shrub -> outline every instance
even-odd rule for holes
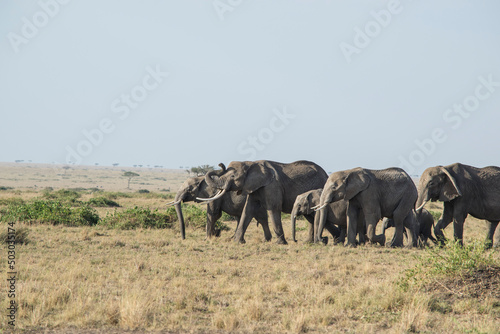
[[[48,199],[58,200],[59,201],[73,203],[77,203],[77,201],[81,196],[81,195],[78,191],[74,190],[66,189],[62,189],[55,191],[45,189],[42,195],[43,198]]]
[[[24,204],[24,201],[21,199],[23,198],[13,197],[11,198],[4,198],[0,199],[0,205],[19,205]]]
[[[185,222],[187,226],[191,226],[195,228],[206,228],[206,212],[202,210],[199,206],[188,204],[182,204],[182,209]],[[177,220],[177,215],[174,207],[169,207],[166,212]]]
[[[150,191],[146,189],[139,189],[137,192],[141,194],[145,194],[150,193]]]
[[[39,199],[29,203],[9,205],[7,209],[2,211],[1,221],[20,221],[29,223],[33,223],[37,222],[41,223],[62,224],[69,226],[94,225],[98,222],[99,217],[93,208],[86,205],[77,208],[73,208],[67,203],[63,203],[56,200],[41,200]]]
[[[84,205],[84,206],[74,209],[73,214],[72,214],[74,222],[79,223],[76,225],[81,225],[90,226],[97,225],[99,222],[100,218],[95,209],[87,205]]]
[[[475,271],[482,270],[490,266],[496,265],[491,253],[486,253],[486,245],[482,242],[476,241],[462,247],[458,242],[450,242],[442,248],[439,247],[427,248],[421,256],[417,265],[413,268],[406,270],[404,276],[399,283],[400,287],[404,290],[414,287],[418,288],[427,284],[443,278],[450,278],[473,274]]]
[[[95,207],[120,207],[120,205],[116,202],[115,201],[110,199],[103,196],[98,196],[100,197],[95,197],[88,200],[87,203],[89,205]]]
[[[132,194],[121,192],[102,192],[102,196],[109,199],[114,200],[120,197],[123,198],[132,198]]]
[[[101,225],[104,225],[108,227],[128,230],[138,228],[171,228],[176,220],[176,216],[168,213],[162,213],[157,210],[152,211],[148,208],[141,208],[136,206],[136,207],[127,209],[123,211],[114,211],[112,214],[108,213],[106,217],[101,220]]]

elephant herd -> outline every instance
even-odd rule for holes
[[[287,244],[281,220],[281,212],[291,214],[292,237],[295,242],[296,217],[302,214],[309,223],[308,242],[328,242],[328,238],[321,236],[325,227],[332,236],[334,241],[352,247],[365,242],[385,244],[385,229],[394,227],[395,231],[389,246],[402,248],[406,234],[407,246],[425,245],[428,239],[436,243],[445,243],[443,229],[453,222],[455,239],[462,244],[464,220],[468,215],[489,221],[486,244],[492,247],[494,234],[500,219],[500,167],[478,168],[458,163],[447,166],[439,166],[426,169],[420,179],[418,190],[410,176],[401,168],[389,168],[381,170],[358,168],[335,172],[329,176],[319,165],[309,161],[297,161],[289,164],[262,160],[258,161],[231,162],[227,167],[219,163],[221,169],[212,171],[203,176],[193,177],[186,180],[177,193],[174,201],[168,204],[175,205],[179,220],[182,238],[185,239],[185,225],[181,207],[183,201],[205,202],[207,206],[207,217],[206,234],[208,238],[221,235],[215,226],[223,211],[237,218],[238,224],[233,238],[236,242],[245,243],[244,235],[253,217],[262,227],[266,241],[273,239],[269,227],[270,221],[278,244]],[[444,210],[436,226],[431,214],[422,207],[429,201],[444,201]],[[376,225],[383,218],[383,234],[376,235]],[[433,225],[435,239],[432,234]]]

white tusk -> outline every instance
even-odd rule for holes
[[[176,205],[180,203],[182,201],[180,200],[176,201],[173,201],[166,204],[166,206]]]
[[[325,203],[319,207],[315,209],[315,211],[319,211],[320,210],[328,205],[328,203]]]
[[[424,201],[422,205],[420,207],[416,209],[416,211],[420,211],[425,205],[428,201],[427,199],[426,201]]]
[[[317,205],[312,207],[311,206],[311,210],[317,210],[315,209],[319,208],[320,204]]]
[[[201,201],[210,202],[211,202],[221,197],[225,194],[226,190],[225,189],[223,190],[219,190],[218,193],[211,198],[201,198],[197,197],[196,199]]]
[[[213,199],[211,198],[204,198],[196,197],[197,200],[204,201],[208,201]],[[215,195],[212,197],[215,197],[219,195],[220,194],[222,190],[219,189]]]

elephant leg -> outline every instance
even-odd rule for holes
[[[493,240],[496,229],[499,223],[499,221],[489,221],[489,226],[488,233],[486,239],[486,246],[487,248],[491,248],[493,245]]]
[[[272,236],[267,219],[265,220],[259,220],[258,223],[262,226],[265,238],[266,241],[270,241],[272,238]]]
[[[455,206],[454,209],[453,221],[454,233],[454,238],[456,242],[457,240],[462,247],[463,245],[463,227],[465,220],[467,216],[468,215],[466,211],[461,208],[461,206]]]
[[[206,235],[207,239],[211,238],[214,236],[219,237],[221,232],[220,229],[216,229],[216,222],[220,219],[222,215],[222,211],[218,208],[213,205],[213,203],[209,203],[208,205],[207,203],[207,214]]]
[[[358,207],[349,203],[348,205],[347,214],[347,243],[346,247],[356,247],[357,224],[358,222]]]
[[[253,217],[255,208],[256,205],[250,196],[247,196],[247,199],[239,222],[234,236],[234,240],[237,242],[241,243],[245,243],[244,235]]]
[[[324,228],[326,224],[327,212],[327,208],[325,207],[316,213],[316,217],[320,217],[317,219],[315,219],[315,237],[314,242],[318,242],[322,241],[322,233]]]
[[[344,245],[347,234],[347,227],[345,226],[341,226],[340,229],[340,234],[338,238],[339,239],[334,240],[334,244],[339,244]]]
[[[313,243],[314,241],[314,233],[317,221],[317,217],[319,217],[319,214],[315,214],[314,216],[310,215],[304,215],[304,216],[309,223],[308,233],[308,237],[306,241],[306,243]]]
[[[408,240],[408,246],[411,247],[417,247],[418,245],[418,238],[419,240],[417,224],[418,226],[418,224],[414,210],[411,210],[407,215],[404,220],[403,225],[404,225],[404,229],[403,230],[404,234]]]
[[[444,245],[446,241],[443,231],[453,220],[453,214],[454,210],[453,205],[448,202],[444,202],[444,208],[442,216],[440,218],[434,228],[434,233],[436,237],[437,241],[440,245]]]
[[[336,243],[337,243],[341,233],[341,230],[337,227],[334,225],[330,223],[327,223],[325,227],[332,236],[335,244]]]
[[[379,218],[375,216],[370,215],[368,216],[367,214],[366,218],[367,236],[371,243],[378,243],[383,246],[385,246],[385,236],[384,234],[376,235],[376,226],[378,222]]]
[[[453,221],[454,233],[454,238],[456,242],[457,240],[462,247],[463,245],[463,227],[465,219],[465,218],[461,216],[459,217],[455,217]]]
[[[362,211],[360,211],[358,217],[357,226],[358,244],[364,245],[365,244],[367,239],[366,234],[366,229],[364,215]]]
[[[279,210],[268,210],[268,217],[270,218],[271,222],[273,225],[274,231],[276,235],[277,239],[277,244],[287,244],[286,240],[284,236],[284,232],[282,227],[281,218],[281,211]]]

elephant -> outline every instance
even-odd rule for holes
[[[309,229],[307,242],[309,243],[314,242],[314,220],[316,215],[313,208],[318,205],[322,189],[314,189],[316,190],[311,190],[297,196],[294,203],[291,214],[292,240],[296,243],[296,220],[297,216],[302,215],[309,221]],[[335,242],[341,235],[340,230],[329,220],[325,227],[330,233],[334,239]],[[341,209],[337,211],[338,215],[342,215]],[[327,241],[326,236],[324,239],[326,244]],[[344,217],[345,215],[345,209],[344,211]],[[345,230],[344,232],[344,238],[345,236]]]
[[[223,211],[230,215],[235,217],[239,220],[245,204],[245,197],[241,195],[237,195],[236,192],[228,192],[216,200],[207,203],[207,219],[206,232],[207,238],[220,235],[220,230],[215,230],[215,225],[217,221],[221,216]],[[185,239],[185,225],[181,207],[181,202],[187,202],[192,201],[197,202],[201,202],[200,198],[208,197],[214,195],[217,189],[212,188],[208,186],[205,180],[205,176],[200,176],[187,179],[181,186],[177,193],[174,201],[167,204],[175,206],[179,221],[182,239]],[[261,225],[263,229],[266,241],[270,241],[272,237],[268,224],[266,212],[262,207],[258,206],[255,211],[255,216],[257,223]],[[224,172],[226,168],[222,163],[218,165],[222,168],[218,173]]]
[[[432,230],[434,226],[434,219],[431,213],[425,209],[420,210],[422,211],[416,213],[417,227],[418,225],[417,231],[417,235],[419,242],[421,242],[423,246],[427,245],[427,240],[430,239],[436,245],[437,241],[432,234]],[[384,235],[387,228],[394,227],[394,220],[389,218],[384,218],[383,223],[383,231]],[[405,236],[407,231],[404,231]]]
[[[216,199],[227,191],[234,191],[246,197],[245,206],[234,237],[235,242],[245,243],[244,235],[250,221],[255,214],[259,203],[266,210],[268,219],[271,221],[278,244],[287,244],[281,223],[281,212],[291,213],[297,196],[309,190],[322,188],[328,177],[325,171],[315,163],[308,161],[298,161],[290,163],[283,163],[266,160],[258,161],[234,161],[230,163],[226,171],[219,174],[212,172],[206,174],[205,179],[208,185],[220,190],[218,195],[214,196],[210,200]]]
[[[330,203],[344,200],[348,202],[347,209],[347,237],[348,241],[346,246],[355,247],[356,227],[359,223],[360,214],[363,213],[367,231],[367,235],[370,242],[385,245],[385,234],[375,235],[376,227],[379,220],[383,217],[393,218],[396,230],[390,245],[392,247],[403,247],[403,232],[405,225],[409,231],[409,241],[412,246],[416,246],[416,225],[414,208],[417,197],[417,190],[410,176],[403,170],[399,168],[390,168],[382,170],[372,170],[360,168],[353,169],[336,172],[330,175],[322,192],[320,206],[317,210],[321,213],[315,241],[319,241],[326,221],[326,206]]]
[[[421,210],[428,201],[441,201],[445,203],[442,215],[434,229],[434,233],[438,241],[442,244],[446,241],[443,231],[453,220],[454,232],[454,238],[462,245],[464,220],[469,214],[476,218],[486,220],[490,223],[486,239],[488,248],[492,246],[494,234],[500,220],[500,168],[495,166],[479,168],[459,163],[455,163],[447,166],[438,166],[427,168],[423,173],[420,179],[418,189],[417,211]]]
[[[296,237],[295,233],[297,216],[304,215],[310,224],[307,242],[314,242],[314,232],[318,227],[319,215],[313,210],[319,206],[322,189],[314,189],[306,192],[297,196],[291,214],[292,239],[296,242]],[[325,228],[329,231],[333,238],[335,243],[339,243],[344,244],[346,234],[347,222],[346,210],[347,208],[347,202],[343,200],[329,204],[326,208],[327,210],[327,221]],[[364,239],[365,235],[364,226],[358,226],[360,243],[364,243]],[[325,236],[322,241],[326,244],[328,242]],[[340,231],[336,226],[336,225],[340,227]],[[364,219],[360,221],[364,223]]]

